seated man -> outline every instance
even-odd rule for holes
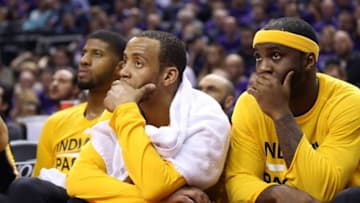
[[[17,173],[14,160],[8,144],[9,137],[8,134],[8,130],[6,125],[3,119],[0,116],[0,203],[4,203],[8,202],[7,198],[5,194],[10,184],[16,177]]]
[[[186,63],[185,49],[181,41],[169,33],[154,31],[146,31],[130,39],[125,47],[124,56],[124,63],[120,71],[120,80],[114,81],[104,101],[106,108],[113,114],[110,120],[101,122],[92,128],[92,139],[83,149],[67,178],[67,192],[71,196],[83,199],[89,202],[158,202],[185,185],[206,189],[217,182],[221,174],[227,153],[230,127],[229,121],[218,103],[206,94],[192,88],[188,80],[182,76]]]
[[[247,92],[241,95],[236,105],[232,118],[233,126],[231,134],[231,145],[226,170],[226,186],[230,202],[319,202],[331,202],[338,193],[346,188],[360,185],[360,105],[360,92],[357,87],[323,74],[316,72],[316,64],[319,52],[319,48],[315,32],[309,24],[298,18],[280,18],[269,22],[263,29],[257,32],[253,40],[256,62],[256,72],[250,81]]]
[[[105,30],[98,30],[88,35],[82,50],[82,56],[79,62],[77,77],[77,83],[80,89],[89,90],[88,95],[87,102],[82,103],[58,112],[49,117],[45,123],[41,133],[37,149],[36,163],[34,169],[34,178],[19,178],[10,185],[8,193],[10,199],[12,203],[37,203],[41,202],[58,203],[66,202],[68,198],[65,188],[65,177],[75,161],[81,149],[90,138],[90,128],[103,119],[110,113],[105,110],[104,99],[114,80],[118,78],[117,73],[117,65],[122,59],[126,42],[120,34],[111,31]]]

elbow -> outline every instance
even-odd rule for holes
[[[162,199],[166,197],[166,195],[164,196],[163,194],[166,189],[167,188],[150,188],[152,189],[144,190],[142,191],[142,195],[145,201],[148,202],[158,202]]]
[[[73,174],[70,170],[70,172],[67,177],[66,180],[66,188],[67,194],[71,197],[77,196],[79,193],[78,189],[80,188],[76,186],[80,183],[78,182],[80,182],[78,177],[80,177],[75,175],[77,174]]]

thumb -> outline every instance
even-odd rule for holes
[[[149,83],[141,87],[137,90],[138,94],[138,97],[140,101],[143,97],[145,97],[154,91],[156,87],[155,84],[151,83]]]
[[[294,73],[294,71],[289,71],[291,72],[288,72],[285,78],[283,86],[287,88],[287,90],[289,90],[290,92],[291,87],[291,83]]]

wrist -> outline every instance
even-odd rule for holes
[[[273,121],[277,121],[287,117],[290,116],[292,116],[292,114],[290,110],[281,110],[283,111],[278,111],[273,113],[270,117],[271,117]]]
[[[281,190],[281,185],[274,185],[267,188],[263,191],[260,194],[256,200],[256,203],[263,203],[272,202],[276,202],[277,197],[281,191],[279,193],[279,190]]]

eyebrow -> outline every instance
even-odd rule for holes
[[[144,57],[142,53],[135,52],[131,54],[131,57],[138,57],[145,60],[145,61],[149,63],[150,61],[148,58]],[[125,53],[124,54],[125,56]]]

